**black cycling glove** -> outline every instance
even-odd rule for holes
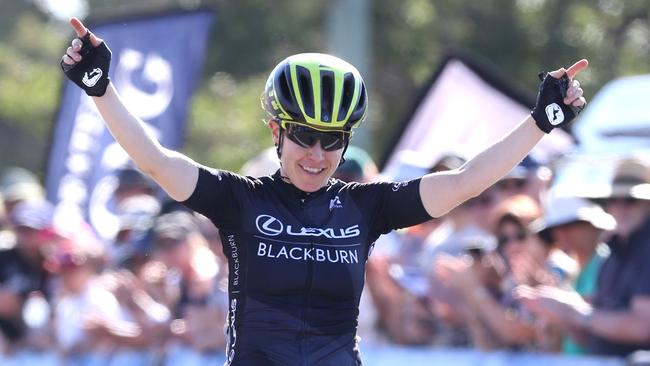
[[[571,105],[566,105],[563,101],[566,95],[569,84],[568,76],[565,73],[561,78],[557,79],[546,73],[540,73],[539,77],[542,82],[540,85],[535,106],[531,113],[538,127],[546,133],[550,133],[552,129],[567,124],[571,121],[581,112],[584,107],[575,107]]]
[[[90,96],[103,96],[109,83],[109,72],[111,57],[111,51],[103,41],[98,47],[93,47],[90,42],[90,31],[84,37],[79,38],[82,42],[82,46],[80,53],[82,57],[81,61],[70,66],[61,60],[61,67],[68,78],[84,90]]]

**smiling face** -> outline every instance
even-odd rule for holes
[[[284,136],[282,140],[281,159],[281,173],[283,177],[289,178],[290,182],[299,189],[305,192],[314,192],[325,186],[330,178],[336,170],[339,164],[343,152],[343,148],[332,151],[325,151],[322,147],[320,142],[308,148],[300,146]],[[279,143],[280,129],[277,123],[271,122],[269,125],[272,131],[274,142]]]

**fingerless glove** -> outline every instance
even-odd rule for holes
[[[90,96],[103,96],[110,81],[108,74],[110,69],[111,51],[103,41],[98,47],[93,47],[90,42],[90,31],[83,37],[79,39],[82,41],[82,47],[80,53],[82,57],[81,61],[70,66],[61,60],[61,66],[67,77],[86,92]]]
[[[535,106],[531,113],[538,127],[546,133],[550,133],[553,129],[569,123],[582,111],[583,107],[575,107],[571,105],[566,105],[564,102],[569,84],[568,76],[565,73],[561,78],[557,79],[545,72],[538,75],[541,81]]]

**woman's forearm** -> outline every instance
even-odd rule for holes
[[[421,182],[420,191],[423,203],[427,211],[431,216],[436,217],[443,215],[461,203],[468,199],[476,196],[496,182],[518,164],[541,139],[545,134],[536,125],[532,117],[528,116],[507,135],[477,155],[457,170],[443,173],[431,174],[424,176]]]
[[[153,134],[147,130],[144,122],[132,114],[125,106],[116,90],[111,83],[102,97],[94,97],[93,99],[109,130],[116,140],[144,173],[150,176],[174,199],[183,200],[189,197],[193,191],[198,177],[198,169],[196,164],[189,158],[177,152],[164,148]]]

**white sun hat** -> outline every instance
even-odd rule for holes
[[[539,219],[531,223],[531,230],[537,233],[541,233],[555,227],[574,222],[587,222],[593,225],[595,228],[607,231],[612,230],[616,227],[616,222],[613,216],[607,213],[598,205],[586,199],[572,196],[561,196],[559,197],[551,197],[544,206],[544,215]]]

